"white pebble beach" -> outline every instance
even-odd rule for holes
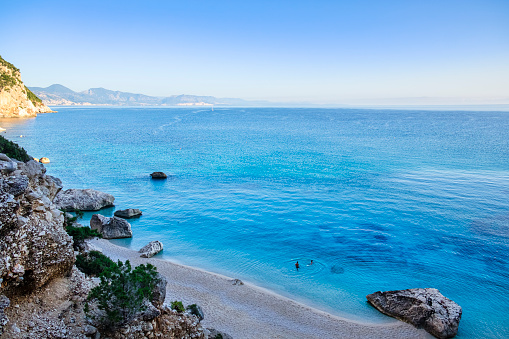
[[[176,300],[182,301],[185,305],[196,304],[201,306],[206,317],[201,323],[204,328],[213,328],[229,334],[235,339],[284,338],[315,338],[319,339],[336,338],[433,338],[429,333],[397,320],[389,323],[379,324],[364,323],[335,316],[292,300],[251,284],[233,285],[232,278],[164,260],[155,258],[141,258],[136,251],[116,245],[106,240],[97,239],[90,242],[113,260],[129,260],[133,266],[149,263],[157,267],[158,271],[168,279],[166,303]]]

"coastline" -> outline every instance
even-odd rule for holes
[[[384,324],[363,323],[335,316],[300,303],[249,283],[242,285],[233,285],[230,278],[222,275],[156,258],[141,258],[136,251],[116,245],[104,239],[94,239],[89,242],[113,260],[129,260],[134,266],[149,263],[157,267],[158,271],[168,279],[166,298],[166,304],[177,299],[187,305],[195,303],[202,307],[206,318],[201,322],[203,327],[216,329],[227,333],[236,338],[248,339],[253,338],[357,338],[433,338],[429,333],[397,320]]]

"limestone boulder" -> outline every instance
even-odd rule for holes
[[[141,216],[142,215],[142,211],[138,209],[126,209],[122,210],[119,210],[115,211],[114,215],[121,218],[128,219]]]
[[[154,172],[151,174],[151,178],[154,179],[166,179],[167,177],[167,175],[165,173],[161,172]]]
[[[148,258],[152,257],[158,253],[163,250],[163,244],[159,241],[153,241],[148,244],[139,250],[139,253],[141,253],[140,257],[147,258]]]
[[[382,292],[377,292],[367,295],[368,302],[381,312],[392,317],[411,324],[418,328],[422,328],[431,334],[438,338],[452,338],[457,334],[458,328],[462,313],[462,309],[458,304],[442,295],[437,289],[431,288],[418,288],[412,289]]]
[[[157,282],[152,290],[152,298],[151,302],[154,306],[159,307],[161,307],[164,303],[166,295],[166,291],[167,281],[165,277],[159,273],[157,273],[156,280]]]
[[[91,189],[68,189],[59,193],[58,193],[54,201],[55,205],[60,209],[66,211],[80,210],[83,211],[96,211],[106,207],[113,206],[115,198],[111,195],[103,192]]]
[[[125,219],[114,217],[109,218],[99,214],[94,214],[90,221],[90,228],[97,231],[99,233],[106,239],[128,238],[132,237],[132,233],[131,226]]]

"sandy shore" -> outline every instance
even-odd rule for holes
[[[357,322],[332,315],[299,303],[248,283],[241,285],[232,285],[231,278],[163,260],[140,258],[138,252],[115,245],[106,240],[98,239],[91,243],[100,248],[104,254],[115,260],[129,260],[133,266],[151,262],[168,280],[166,302],[178,300],[187,305],[195,303],[203,308],[205,318],[202,322],[203,327],[212,328],[228,333],[236,339],[285,338],[294,339],[301,338],[305,339],[348,338],[434,338],[423,330],[419,330],[408,324],[396,320],[387,324],[370,324]]]

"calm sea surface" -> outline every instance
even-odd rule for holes
[[[45,114],[29,120],[0,119],[0,126],[8,129],[3,135],[20,144],[34,157],[49,156],[48,173],[62,179],[66,188],[93,188],[115,195],[117,209],[140,208],[144,216],[132,221],[134,238],[114,242],[137,250],[151,240],[160,240],[166,245],[162,257],[248,281],[327,311],[354,319],[375,322],[393,321],[366,304],[365,295],[375,291],[424,287],[435,287],[464,308],[458,338],[508,338],[509,331],[509,112],[457,112],[335,109],[237,108],[102,108],[89,108],[58,108],[58,114]],[[162,171],[172,175],[167,181],[152,181],[148,175],[154,171]],[[298,260],[302,269],[297,272],[293,264]],[[108,216],[114,212],[112,208],[100,212]],[[84,223],[88,222],[92,213],[87,213]],[[306,266],[312,258],[316,264]]]

